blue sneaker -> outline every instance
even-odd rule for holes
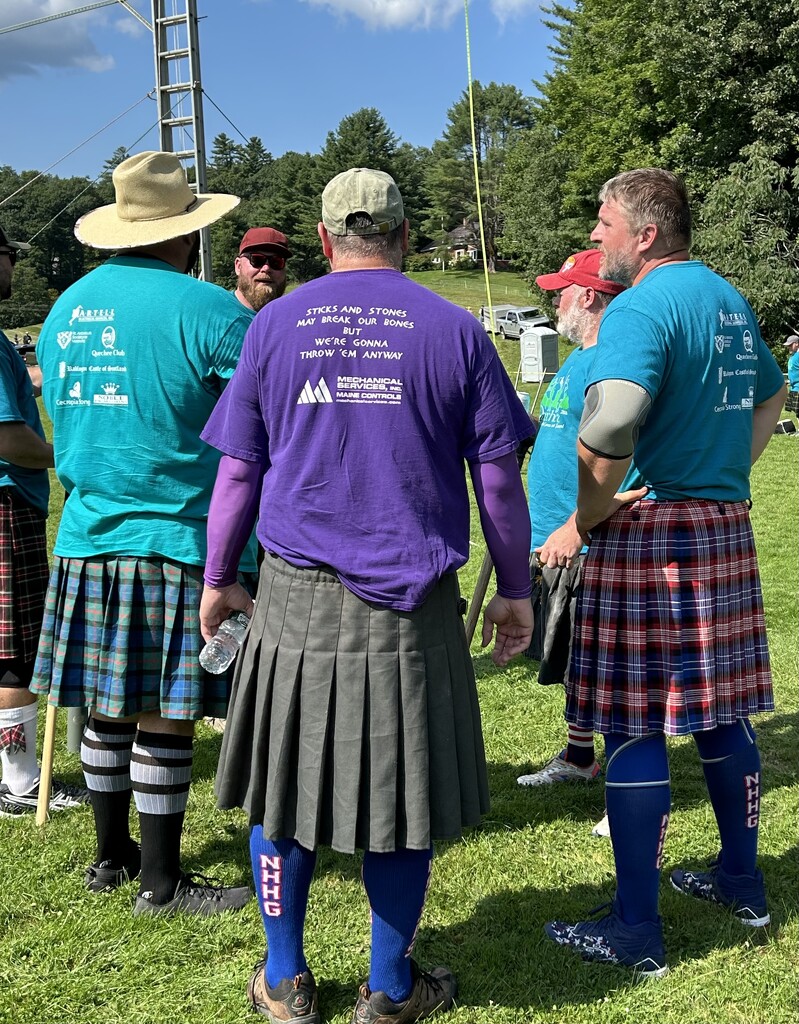
[[[754,876],[732,875],[724,871],[719,857],[708,865],[709,871],[695,872],[679,868],[672,871],[670,878],[672,886],[678,891],[698,899],[718,904],[730,910],[739,922],[751,927],[763,927],[768,925],[771,919],[767,908],[763,875],[758,869]]]
[[[586,961],[621,965],[629,967],[643,978],[662,978],[668,973],[663,942],[661,922],[628,925],[619,917],[615,902],[597,907],[591,914],[610,908],[609,912],[596,920],[569,924],[559,921],[548,922],[545,926],[546,935],[558,944],[574,948]]]

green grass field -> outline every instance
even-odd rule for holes
[[[753,517],[763,578],[778,710],[755,720],[763,757],[762,861],[774,924],[754,936],[717,907],[699,905],[662,886],[662,909],[671,974],[660,982],[636,984],[625,970],[584,963],[544,939],[543,923],[552,917],[575,919],[612,896],[613,866],[610,843],[590,837],[590,827],[603,811],[602,784],[520,791],[515,776],[543,764],[561,746],[564,734],[562,689],[538,687],[532,664],[519,659],[505,672],[497,671],[476,643],[473,649],[483,711],[493,805],[483,824],[459,842],[438,846],[431,890],[418,940],[417,955],[423,964],[445,963],[459,975],[458,1009],[443,1019],[466,1024],[789,1024],[797,1015],[797,678],[799,674],[797,635],[798,528],[797,439],[775,435],[753,473]],[[134,884],[107,896],[90,895],[82,886],[83,870],[94,856],[92,816],[88,808],[55,817],[41,830],[31,820],[0,820],[2,879],[0,899],[0,1022],[11,1024],[229,1024],[253,1020],[243,993],[253,962],[262,955],[263,932],[254,901],[242,912],[213,920],[132,918]],[[320,983],[323,1019],[331,1024],[349,1023],[358,984],[368,973],[369,911],[359,878],[359,861],[322,850],[312,890],[306,935],[308,958]],[[221,737],[200,723],[184,842],[185,866],[238,884],[249,877],[247,835],[242,813],[215,810],[212,788]],[[718,840],[693,742],[670,741],[674,810],[665,849],[664,878],[676,864],[696,864],[716,854]],[[475,290],[462,300],[457,293],[461,276],[471,288],[478,275],[415,275],[462,305],[481,305]],[[472,558],[461,574],[463,593],[470,596],[485,548],[474,520]],[[55,762],[58,775],[80,782],[79,758],[66,752],[62,720]],[[508,342],[500,350],[511,376],[515,375],[519,346]]]

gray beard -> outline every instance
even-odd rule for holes
[[[600,270],[600,278],[618,283],[626,287],[631,287],[638,270],[638,264],[633,257],[629,257],[618,254],[611,254],[605,253]]]

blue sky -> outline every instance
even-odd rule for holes
[[[467,86],[463,0],[198,0],[202,78],[205,92],[246,138],[257,134],[274,157],[290,150],[318,152],[342,118],[363,107],[377,107],[396,136],[415,145],[431,145],[445,129],[447,111]],[[136,151],[158,147],[155,101],[147,99],[68,158],[63,156],[142,98],[154,87],[152,38],[133,16],[119,5],[0,35],[0,104],[4,124],[0,162],[18,170],[52,168],[51,174],[96,176],[118,145]],[[552,36],[543,24],[539,0],[469,0],[472,76],[485,84],[491,81],[514,84],[526,95],[535,95],[534,80],[541,80],[551,64],[547,48]],[[0,28],[84,6],[88,0],[0,0]],[[240,143],[241,136],[205,99],[206,145],[222,130]],[[151,0],[130,0],[131,5],[150,21]]]

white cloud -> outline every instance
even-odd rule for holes
[[[372,29],[425,28],[449,24],[456,15],[463,12],[464,7],[463,0],[301,0],[305,3],[324,8],[341,16],[351,15],[361,19]],[[538,9],[540,5],[539,0],[486,0],[499,21],[503,23],[510,18]]]
[[[80,68],[96,72],[107,71],[115,66],[113,55],[100,53],[89,34],[90,27],[106,20],[102,9],[98,12],[88,12],[0,35],[0,80],[22,75],[36,74],[40,68]],[[76,9],[75,0],[15,0],[0,4],[0,29]]]

